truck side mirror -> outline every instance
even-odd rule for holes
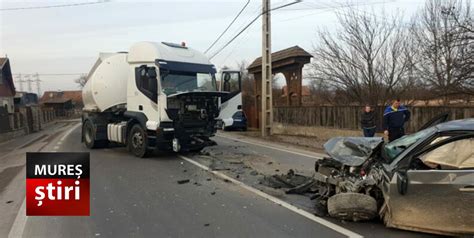
[[[408,177],[406,173],[407,172],[400,172],[400,171],[396,173],[397,179],[397,189],[399,193],[399,194],[404,195],[407,193],[408,185]]]

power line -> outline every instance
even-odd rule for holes
[[[234,46],[224,59],[221,64],[224,65],[227,61],[227,60],[235,51],[242,43],[244,39],[248,36],[251,30],[251,28],[249,28],[244,35],[235,41]],[[254,10],[256,11],[252,11],[252,15],[259,13],[262,9],[262,4],[261,4]],[[233,32],[233,34],[237,34],[244,26],[245,28],[246,23],[243,24]],[[246,20],[250,20],[254,18],[253,17],[251,17]]]
[[[367,5],[384,4],[388,2],[384,1],[382,2],[377,2],[358,4],[344,4],[332,5],[325,3],[319,3],[324,5],[325,6],[320,6],[313,4],[315,5],[308,3],[302,3],[305,5],[309,7],[310,8],[292,9],[283,9],[286,10],[303,10],[310,11],[317,10],[321,10],[323,11],[319,11],[308,14],[306,14],[299,16],[286,19],[280,20],[277,22],[282,22],[294,20],[321,13],[324,12],[336,10],[336,11],[340,8],[347,8],[356,6]]]
[[[69,4],[50,5],[42,6],[23,7],[7,8],[1,8],[0,11],[8,11],[27,10],[43,9],[54,8],[71,7],[80,6],[89,5],[105,3],[111,1],[109,0],[99,0],[101,1],[91,2],[85,2]]]
[[[66,76],[83,75],[87,73],[36,73],[34,74],[22,74],[25,75],[31,75],[48,76]],[[21,74],[13,74],[16,75],[23,75]]]
[[[240,35],[254,23],[257,19],[265,13],[263,12],[259,14],[249,23],[237,34],[216,52],[210,57],[208,58],[211,59],[221,52],[223,50],[231,43]],[[292,5],[296,4],[301,2],[303,0],[296,0],[296,1],[286,4],[273,8],[267,11],[272,11],[276,10]]]
[[[250,0],[246,0],[248,1],[246,3],[234,18],[226,28],[218,37],[204,52],[205,53],[207,53],[221,38],[233,24],[245,9],[249,4],[250,2]]]

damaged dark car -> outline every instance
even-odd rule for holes
[[[474,234],[474,143],[474,119],[469,119],[444,122],[449,117],[445,115],[432,121],[417,132],[385,144],[383,138],[339,137],[329,140],[324,146],[329,157],[318,160],[315,164],[315,176],[317,191],[315,198],[318,215],[328,215],[342,220],[359,221],[368,220],[380,217],[386,226],[409,230],[448,235]]]

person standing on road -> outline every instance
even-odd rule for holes
[[[388,136],[389,142],[393,141],[405,135],[404,125],[410,118],[410,111],[406,107],[401,105],[400,100],[401,99],[397,99],[392,102],[392,105],[387,106],[384,112],[383,118],[383,122],[384,134]]]
[[[361,125],[363,132],[364,137],[373,137],[375,133],[376,129],[375,117],[375,113],[372,109],[370,105],[366,105],[362,113],[361,114]]]

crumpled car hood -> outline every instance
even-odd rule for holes
[[[345,165],[350,166],[359,166],[363,164],[373,153],[373,152],[378,146],[384,142],[383,137],[335,137],[326,142],[324,146],[326,153],[330,155],[333,159]]]

